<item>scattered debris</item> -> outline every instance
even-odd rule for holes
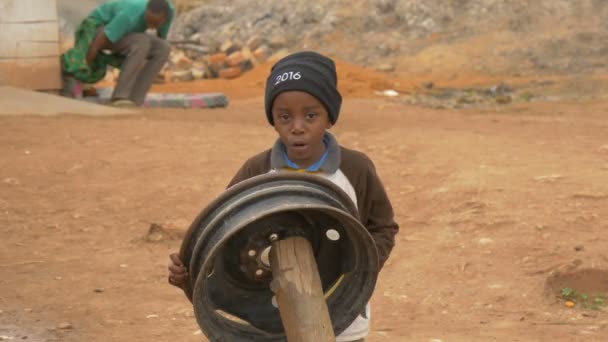
[[[556,174],[550,174],[552,175],[547,175],[535,177],[534,180],[540,182],[544,182],[551,183],[564,178],[562,175]]]
[[[167,225],[163,225],[155,223],[151,223],[148,231],[144,239],[148,242],[159,242],[169,240],[179,240],[183,238],[184,233],[182,228],[172,227]]]
[[[491,105],[498,104],[505,105],[519,100],[516,96],[516,90],[510,86],[504,83],[488,88],[467,88],[463,89],[447,88],[439,88],[432,82],[428,82],[421,85],[416,93],[403,97],[405,103],[435,108],[462,108],[485,105]]]
[[[392,64],[386,63],[385,63],[378,65],[376,68],[377,71],[384,72],[391,72],[395,70],[395,66]]]
[[[572,198],[581,199],[588,199],[595,200],[608,199],[608,194],[604,193],[577,193],[573,195],[572,194]]]
[[[18,179],[10,177],[3,179],[3,183],[13,185],[20,185],[20,181]]]
[[[72,324],[67,322],[63,322],[58,325],[58,329],[65,330],[69,330],[73,329],[73,325]]]
[[[485,246],[489,245],[494,244],[494,240],[490,238],[480,238],[478,242],[481,246]]]
[[[397,91],[390,89],[389,90],[385,90],[381,92],[377,92],[377,94],[388,97],[396,97],[400,95]]]
[[[512,100],[511,96],[507,95],[500,95],[495,97],[495,100],[497,104],[508,104],[512,102]]]

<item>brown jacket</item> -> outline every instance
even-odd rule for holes
[[[324,172],[334,172],[341,171],[350,183],[355,192],[360,219],[363,224],[370,232],[376,244],[379,256],[379,266],[383,266],[395,244],[395,237],[399,228],[394,219],[393,209],[383,185],[376,172],[374,164],[365,154],[339,146],[334,138],[330,136],[331,141],[328,149],[330,153],[323,167]],[[229,187],[246,179],[269,172],[273,169],[281,169],[284,165],[279,141],[274,147],[247,160],[230,182]]]

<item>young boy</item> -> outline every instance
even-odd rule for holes
[[[380,267],[385,263],[394,245],[394,237],[398,230],[390,201],[370,159],[363,153],[348,149],[339,145],[334,136],[327,132],[338,120],[342,99],[337,89],[337,76],[334,62],[329,58],[313,52],[299,52],[286,57],[275,64],[267,81],[265,101],[267,119],[280,137],[271,149],[261,153],[247,160],[231,181],[229,187],[251,177],[271,172],[290,171],[303,171],[313,173],[330,180],[342,188],[358,207],[361,221],[371,234],[378,248]],[[338,337],[336,341],[363,341],[369,332],[370,320],[369,307]],[[189,274],[177,254],[172,254],[170,258],[169,271],[169,283],[182,288]]]
[[[166,40],[174,14],[174,6],[167,0],[110,0],[97,7],[79,26],[76,33],[75,46],[62,55],[62,66],[64,74],[75,78],[84,83],[93,84],[105,77],[107,66],[118,67],[121,71],[112,98],[112,105],[125,107],[143,104],[150,87],[169,57],[170,46]],[[157,29],[157,37],[145,33],[146,29]],[[106,54],[102,50],[109,50],[112,54]]]

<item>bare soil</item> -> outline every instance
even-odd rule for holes
[[[420,108],[374,94],[379,89],[420,84],[417,80],[357,71],[342,65],[340,86],[346,97],[339,123],[333,130],[342,144],[366,152],[374,161],[393,202],[401,228],[396,247],[380,277],[373,299],[373,325],[369,341],[608,341],[607,311],[565,307],[552,290],[555,282],[546,282],[557,272],[571,272],[581,269],[607,270],[608,208],[608,101],[602,100],[517,103],[504,106],[450,110]],[[128,116],[101,118],[67,115],[56,117],[0,116],[0,241],[0,336],[31,341],[204,341],[185,296],[166,282],[168,254],[180,246],[179,236],[207,203],[220,194],[235,171],[247,157],[271,146],[276,134],[265,121],[262,95],[266,73],[262,68],[236,80],[155,86],[155,91],[223,91],[231,97],[229,108],[208,110],[147,110]],[[602,277],[561,277],[560,280],[577,279],[576,286],[584,287]],[[149,235],[151,223],[161,224],[168,233]]]

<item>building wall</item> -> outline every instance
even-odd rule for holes
[[[56,0],[0,0],[0,84],[9,85],[39,90],[55,90],[61,88],[61,73],[59,43],[59,26]]]

